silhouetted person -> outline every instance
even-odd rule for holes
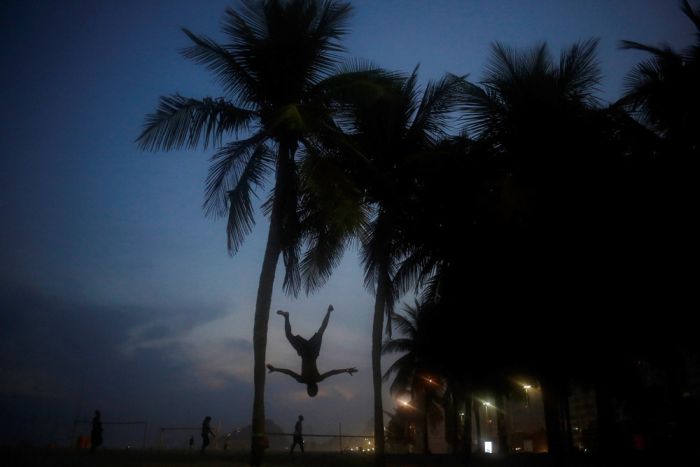
[[[333,310],[333,306],[329,305],[328,309],[321,326],[317,332],[308,340],[298,335],[293,335],[291,329],[288,312],[279,309],[277,313],[285,318],[285,335],[292,346],[297,352],[302,359],[301,375],[298,374],[288,369],[276,368],[269,364],[267,366],[270,372],[279,372],[284,373],[292,377],[300,383],[307,385],[307,392],[310,397],[314,397],[318,391],[317,383],[329,377],[337,374],[346,373],[352,374],[358,371],[356,368],[336,369],[320,374],[316,365],[316,361],[320,351],[323,334],[328,324],[330,314]]]
[[[194,437],[192,434],[189,440],[189,445],[191,451],[194,447]]]
[[[99,410],[95,410],[95,414],[92,420],[91,441],[91,453],[102,444],[103,440],[103,431],[101,419],[101,414]]]
[[[297,422],[295,423],[295,427],[293,437],[293,442],[290,449],[290,455],[293,453],[294,449],[297,444],[300,446],[301,453],[304,454],[304,444],[302,430],[302,423],[304,419],[303,415],[299,415]]]
[[[200,452],[202,454],[204,454],[206,448],[210,443],[209,434],[215,436],[214,432],[211,429],[210,423],[212,417],[208,416],[203,420],[201,433],[202,441],[202,446]]]

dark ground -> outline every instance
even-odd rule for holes
[[[246,452],[228,452],[214,451],[201,457],[198,452],[167,450],[101,450],[91,455],[87,450],[79,451],[74,449],[22,448],[7,448],[0,448],[0,465],[10,467],[115,467],[119,466],[132,467],[176,467],[197,466],[220,467],[246,467],[248,456]],[[468,463],[457,457],[445,455],[424,456],[420,455],[387,455],[387,467],[439,466],[450,467],[464,466],[471,467],[554,467],[555,463],[549,456],[520,454],[504,457],[496,455],[482,456],[474,456]],[[329,453],[314,453],[290,456],[286,453],[267,453],[264,465],[285,467],[287,466],[336,467],[373,467],[373,459],[372,455]],[[674,466],[700,466],[700,456],[693,459],[680,459],[669,456],[662,458],[641,454],[631,458],[603,461],[592,458],[573,458],[557,465],[575,467]]]

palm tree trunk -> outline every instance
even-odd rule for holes
[[[428,429],[429,431],[428,414],[428,409],[431,401],[430,392],[429,388],[424,388],[423,403],[422,421],[423,429],[423,446],[424,454],[429,454],[431,453],[429,445],[429,436]]]
[[[448,384],[448,389],[446,390],[442,399],[442,406],[444,417],[444,430],[446,440],[449,446],[449,450],[452,455],[456,455],[458,451],[458,423],[459,417],[457,408],[456,399],[454,392],[454,387]]]
[[[472,399],[472,403],[471,403],[474,416],[477,443],[476,452],[478,453],[482,452],[482,440],[481,431],[480,416],[479,411],[480,407],[476,400]]]
[[[462,442],[463,444],[463,452],[465,459],[471,457],[472,451],[472,425],[471,394],[467,392],[464,399],[464,415],[463,438]]]
[[[265,367],[267,334],[270,307],[276,268],[281,249],[278,236],[274,231],[279,227],[273,216],[270,225],[270,229],[261,272],[258,290],[254,323],[254,336],[253,340],[254,354],[254,397],[252,423],[252,440],[251,465],[257,466],[262,462],[263,450],[263,441],[265,430],[265,411],[264,400],[266,371]]]
[[[561,401],[561,382],[549,378],[542,381],[542,390],[546,432],[547,432],[548,452],[554,459],[557,463],[565,453],[564,438],[564,433],[562,424]]]
[[[277,175],[276,179],[275,192],[266,247],[260,276],[255,310],[253,343],[254,357],[254,396],[252,420],[251,458],[249,463],[254,466],[258,466],[262,463],[265,446],[265,406],[264,402],[266,371],[266,349],[269,315],[276,269],[281,250],[281,243],[280,234],[282,213],[281,208],[281,196],[282,188],[285,182],[285,171],[280,166],[285,164],[285,160],[289,153],[289,149],[284,145],[280,143]]]
[[[501,395],[499,398],[497,416],[497,427],[499,443],[499,452],[503,454],[507,454],[510,450],[508,442],[508,433],[505,416],[505,397]]]
[[[375,456],[375,466],[380,467],[384,466],[384,437],[383,414],[382,391],[381,350],[383,331],[383,321],[385,310],[385,298],[388,288],[383,270],[379,276],[374,308],[372,342],[372,366],[374,401],[374,434]]]

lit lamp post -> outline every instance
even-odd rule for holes
[[[523,385],[524,392],[525,390],[526,400],[525,407],[528,408],[529,406],[529,393],[528,391],[532,386],[528,384],[524,384],[526,385]]]
[[[495,407],[491,402],[486,401],[481,403],[483,404],[485,411],[486,426],[487,434],[487,438],[488,439],[484,440],[483,452],[489,454],[493,453],[493,442],[491,441],[493,433],[492,432],[492,422],[489,418],[488,411],[489,407]]]
[[[494,406],[489,402],[484,402],[482,403],[485,408],[485,416],[487,423],[490,423],[490,421],[488,417],[488,408]]]

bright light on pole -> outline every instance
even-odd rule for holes
[[[490,423],[488,416],[488,408],[490,407],[494,407],[490,402],[487,401],[482,403],[482,404],[485,408],[485,416],[487,423]]]
[[[526,402],[525,407],[528,408],[529,406],[529,393],[528,391],[532,386],[528,384],[524,384],[523,387],[524,391],[525,389],[526,398]]]

